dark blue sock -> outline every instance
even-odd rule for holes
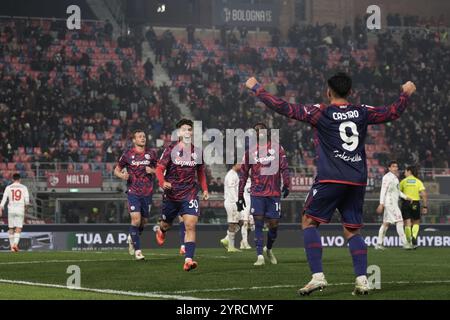
[[[184,222],[180,222],[179,228],[180,244],[180,245],[184,245],[185,237],[185,231],[186,231]]]
[[[258,255],[262,255],[263,253],[263,245],[264,241],[263,232],[264,224],[264,220],[260,219],[255,219],[255,243],[257,254]]]
[[[140,250],[140,244],[139,231],[139,227],[133,226],[131,225],[129,229],[129,231],[131,238],[133,242],[134,248],[136,250]]]
[[[304,240],[304,245],[306,254],[310,269],[313,274],[316,273],[323,272],[322,263],[322,247],[320,235],[316,227],[310,227],[303,230]]]
[[[366,275],[367,269],[367,246],[363,238],[359,233],[348,240],[349,248],[350,252],[352,256],[353,263],[355,275],[358,276]]]
[[[267,249],[272,249],[273,244],[275,241],[277,237],[277,227],[273,228],[270,228],[267,235]]]
[[[185,254],[185,258],[191,258],[191,260],[194,256],[195,248],[195,242],[186,242],[184,243],[186,252]]]

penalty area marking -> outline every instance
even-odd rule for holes
[[[205,300],[199,298],[187,296],[179,295],[166,294],[162,294],[151,292],[142,292],[126,291],[107,289],[85,288],[82,287],[78,288],[70,288],[66,286],[53,284],[41,283],[25,281],[13,280],[4,279],[0,279],[0,283],[22,285],[26,285],[30,286],[51,288],[64,289],[80,291],[91,292],[106,294],[118,295],[140,297],[145,297],[159,299],[189,300]]]

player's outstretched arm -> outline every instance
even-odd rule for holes
[[[367,106],[368,114],[368,123],[373,124],[384,123],[398,119],[404,111],[406,109],[409,98],[416,90],[414,83],[408,80],[402,87],[402,92],[398,100],[392,104],[388,106],[376,107]]]
[[[278,113],[287,117],[295,119],[301,121],[309,122],[313,124],[315,123],[317,117],[315,117],[320,110],[320,108],[315,106],[288,103],[288,102],[265,91],[261,84],[253,77],[252,77],[247,80],[246,85],[247,88],[254,92],[257,97],[268,107]]]

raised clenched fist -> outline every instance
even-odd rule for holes
[[[409,81],[402,85],[402,89],[404,93],[405,93],[409,96],[410,96],[416,91],[416,87],[414,83],[410,81]]]
[[[258,81],[253,77],[249,78],[246,82],[246,87],[251,90],[251,88],[252,90],[257,83],[258,85]]]

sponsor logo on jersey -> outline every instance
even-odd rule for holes
[[[254,160],[256,164],[259,163],[263,164],[266,163],[270,163],[270,162],[275,160],[275,155],[274,157],[275,151],[274,149],[269,149],[268,151],[270,155],[268,155],[264,157],[259,157],[257,156],[258,152],[256,150],[254,153]]]
[[[132,160],[131,163],[132,166],[146,165],[144,166],[150,165],[150,161],[149,160],[145,160],[139,161]]]
[[[270,163],[270,162],[275,160],[275,156],[267,156],[265,157],[254,157],[255,163],[262,163],[260,164]]]
[[[340,158],[345,161],[348,162],[357,162],[362,161],[362,158],[360,154],[356,154],[353,156],[351,156],[347,155],[345,151],[341,153],[339,150],[334,150],[334,157],[336,158]]]
[[[181,160],[180,158],[176,158],[174,162],[174,164],[182,166],[186,166],[193,167],[197,165],[196,161],[189,161]]]

